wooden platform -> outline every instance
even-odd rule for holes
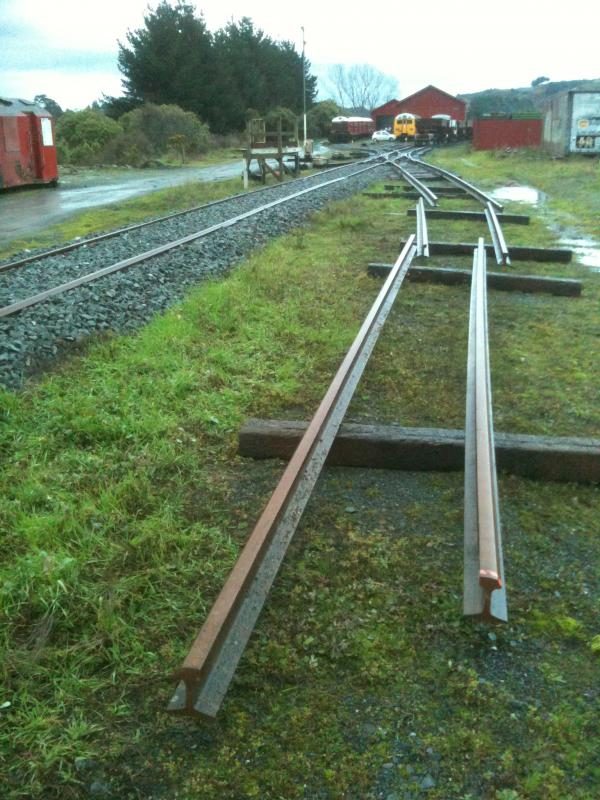
[[[280,182],[286,172],[295,175],[299,175],[299,164],[301,148],[297,147],[288,147],[284,146],[280,148],[276,147],[256,147],[244,149],[242,152],[248,173],[251,172],[251,165],[253,161],[257,162],[259,172],[259,176],[262,182],[265,183],[267,174],[273,174]],[[284,162],[291,159],[293,163],[292,169]],[[272,161],[277,162],[277,169],[267,162]]]
[[[458,471],[464,469],[464,433],[460,430],[415,428],[387,425],[367,425],[347,423],[342,425],[327,461],[329,465],[406,470],[411,471]],[[495,433],[496,458],[498,470],[525,477],[548,481],[594,483],[600,482],[600,440],[569,437],[551,437],[517,434]],[[273,458],[289,459],[306,428],[306,423],[297,421],[249,419],[239,433],[239,455],[258,459]]]

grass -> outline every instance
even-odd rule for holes
[[[211,725],[172,718],[163,712],[174,686],[168,674],[179,665],[283,467],[278,463],[245,463],[236,454],[237,431],[247,416],[310,417],[380,285],[366,275],[366,262],[392,260],[413,222],[404,215],[409,201],[355,199],[316,215],[311,225],[262,249],[224,282],[201,285],[187,300],[134,336],[108,338],[18,393],[1,394],[0,450],[5,466],[0,480],[2,664],[0,751],[4,758],[2,797],[12,798],[156,798],[360,800],[427,797],[433,800],[591,800],[598,795],[598,489],[589,485],[545,484],[503,475],[500,484],[511,617],[508,626],[493,629],[461,619],[462,475],[327,469],[299,529],[217,721]],[[600,278],[573,263],[559,270],[586,280],[582,299],[490,293],[490,316],[496,425],[500,430],[597,436],[599,380],[593,359]],[[448,427],[463,426],[467,290],[407,283],[400,293],[350,410],[350,419]],[[539,224],[509,229],[523,243],[552,241]],[[449,225],[438,233],[449,240],[478,233]],[[517,270],[557,273],[557,265],[524,265]]]
[[[477,181],[480,186],[492,188],[514,185],[529,185],[545,193],[547,210],[555,222],[562,227],[575,228],[600,238],[600,171],[597,158],[573,157],[561,159],[551,158],[540,150],[475,151],[465,144],[456,148],[435,151],[432,162],[452,169],[465,178]]]

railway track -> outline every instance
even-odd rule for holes
[[[48,260],[32,258],[6,265],[3,277],[16,275],[37,264],[53,264],[53,259],[67,259],[79,270],[85,253],[108,240],[112,251],[115,239],[122,237],[126,247],[139,248],[139,241],[127,242],[131,234],[176,219],[217,209],[221,218],[208,224],[193,216],[195,230],[97,269],[89,269],[69,280],[12,302],[0,309],[0,324],[23,318],[104,278],[109,279],[132,267],[159,259],[248,223],[278,213],[288,205],[327,190],[332,198],[350,179],[373,180],[373,171],[380,168],[397,173],[420,198],[416,213],[417,231],[406,243],[307,430],[180,669],[175,673],[179,683],[168,709],[172,712],[204,717],[215,717],[272,585],[367,362],[415,255],[429,255],[425,204],[436,207],[440,199],[425,183],[433,179],[447,183],[478,201],[483,206],[497,260],[507,266],[509,254],[498,219],[499,204],[479,189],[418,159],[412,152],[390,152],[371,157],[352,167],[344,166],[320,175],[318,180],[298,189],[298,182],[269,190],[267,203],[263,191],[242,198],[244,203],[250,198],[252,206],[231,214],[231,206],[224,201],[124,231],[47,255]],[[465,448],[465,546],[464,613],[500,621],[507,620],[507,610],[493,437],[491,382],[487,333],[486,252],[482,238],[474,251],[470,311]],[[170,260],[166,266],[171,279],[179,267]],[[154,279],[155,266],[146,267],[147,273]],[[246,232],[256,242],[255,226]],[[200,251],[192,250],[193,260]]]
[[[76,342],[96,332],[130,330],[181,299],[190,287],[205,279],[223,274],[238,260],[273,237],[303,223],[307,215],[335,199],[352,195],[373,178],[374,171],[386,165],[385,156],[378,153],[352,165],[341,166],[287,183],[245,194],[67,246],[45,253],[29,255],[0,265],[0,344],[7,342],[0,360],[0,385],[19,386],[27,373],[69,348],[71,342]]]
[[[335,438],[367,361],[415,255],[428,256],[425,203],[437,204],[437,198],[420,179],[441,173],[414,159],[407,167],[395,164],[396,155],[390,155],[390,163],[420,196],[417,211],[417,232],[409,237],[313,418],[309,424],[270,500],[266,506],[182,665],[173,676],[180,681],[168,707],[169,712],[209,718],[216,716],[246,645]],[[464,614],[495,621],[507,621],[507,611],[494,445],[491,384],[487,322],[487,296],[486,251],[482,237],[473,253],[466,397],[464,527]],[[485,205],[489,215],[495,217],[495,201],[472,185],[444,174],[444,178]],[[495,218],[496,232],[500,226]]]

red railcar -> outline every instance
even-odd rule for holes
[[[13,187],[35,184],[56,184],[58,176],[53,120],[49,112],[37,104],[19,99],[0,98],[0,190]]]
[[[369,138],[375,130],[375,122],[369,117],[352,117],[338,116],[333,119],[331,124],[330,139],[331,142],[346,142],[361,138]]]

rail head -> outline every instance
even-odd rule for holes
[[[426,214],[423,199],[421,196],[417,203],[416,209],[417,231],[417,256],[428,258],[430,254]]]
[[[511,264],[509,250],[505,240],[503,232],[494,207],[492,204],[488,202],[484,211],[491,237],[497,262],[499,265],[510,266]]]
[[[438,202],[438,198],[431,189],[421,182],[407,170],[391,159],[388,163],[399,171],[404,179],[415,189],[428,205],[432,207],[436,206]]]
[[[462,189],[480,202],[485,205],[490,204],[498,211],[503,211],[502,204],[472,184],[449,171],[435,165],[422,161],[420,157],[410,152],[407,157],[411,162],[419,164],[434,173],[444,177],[451,183]]]
[[[487,321],[486,254],[483,239],[480,237],[473,259],[469,328],[465,438],[465,507],[464,530],[464,596],[463,609],[465,614],[498,621],[507,621],[506,590],[505,586],[493,428],[492,401]]]

